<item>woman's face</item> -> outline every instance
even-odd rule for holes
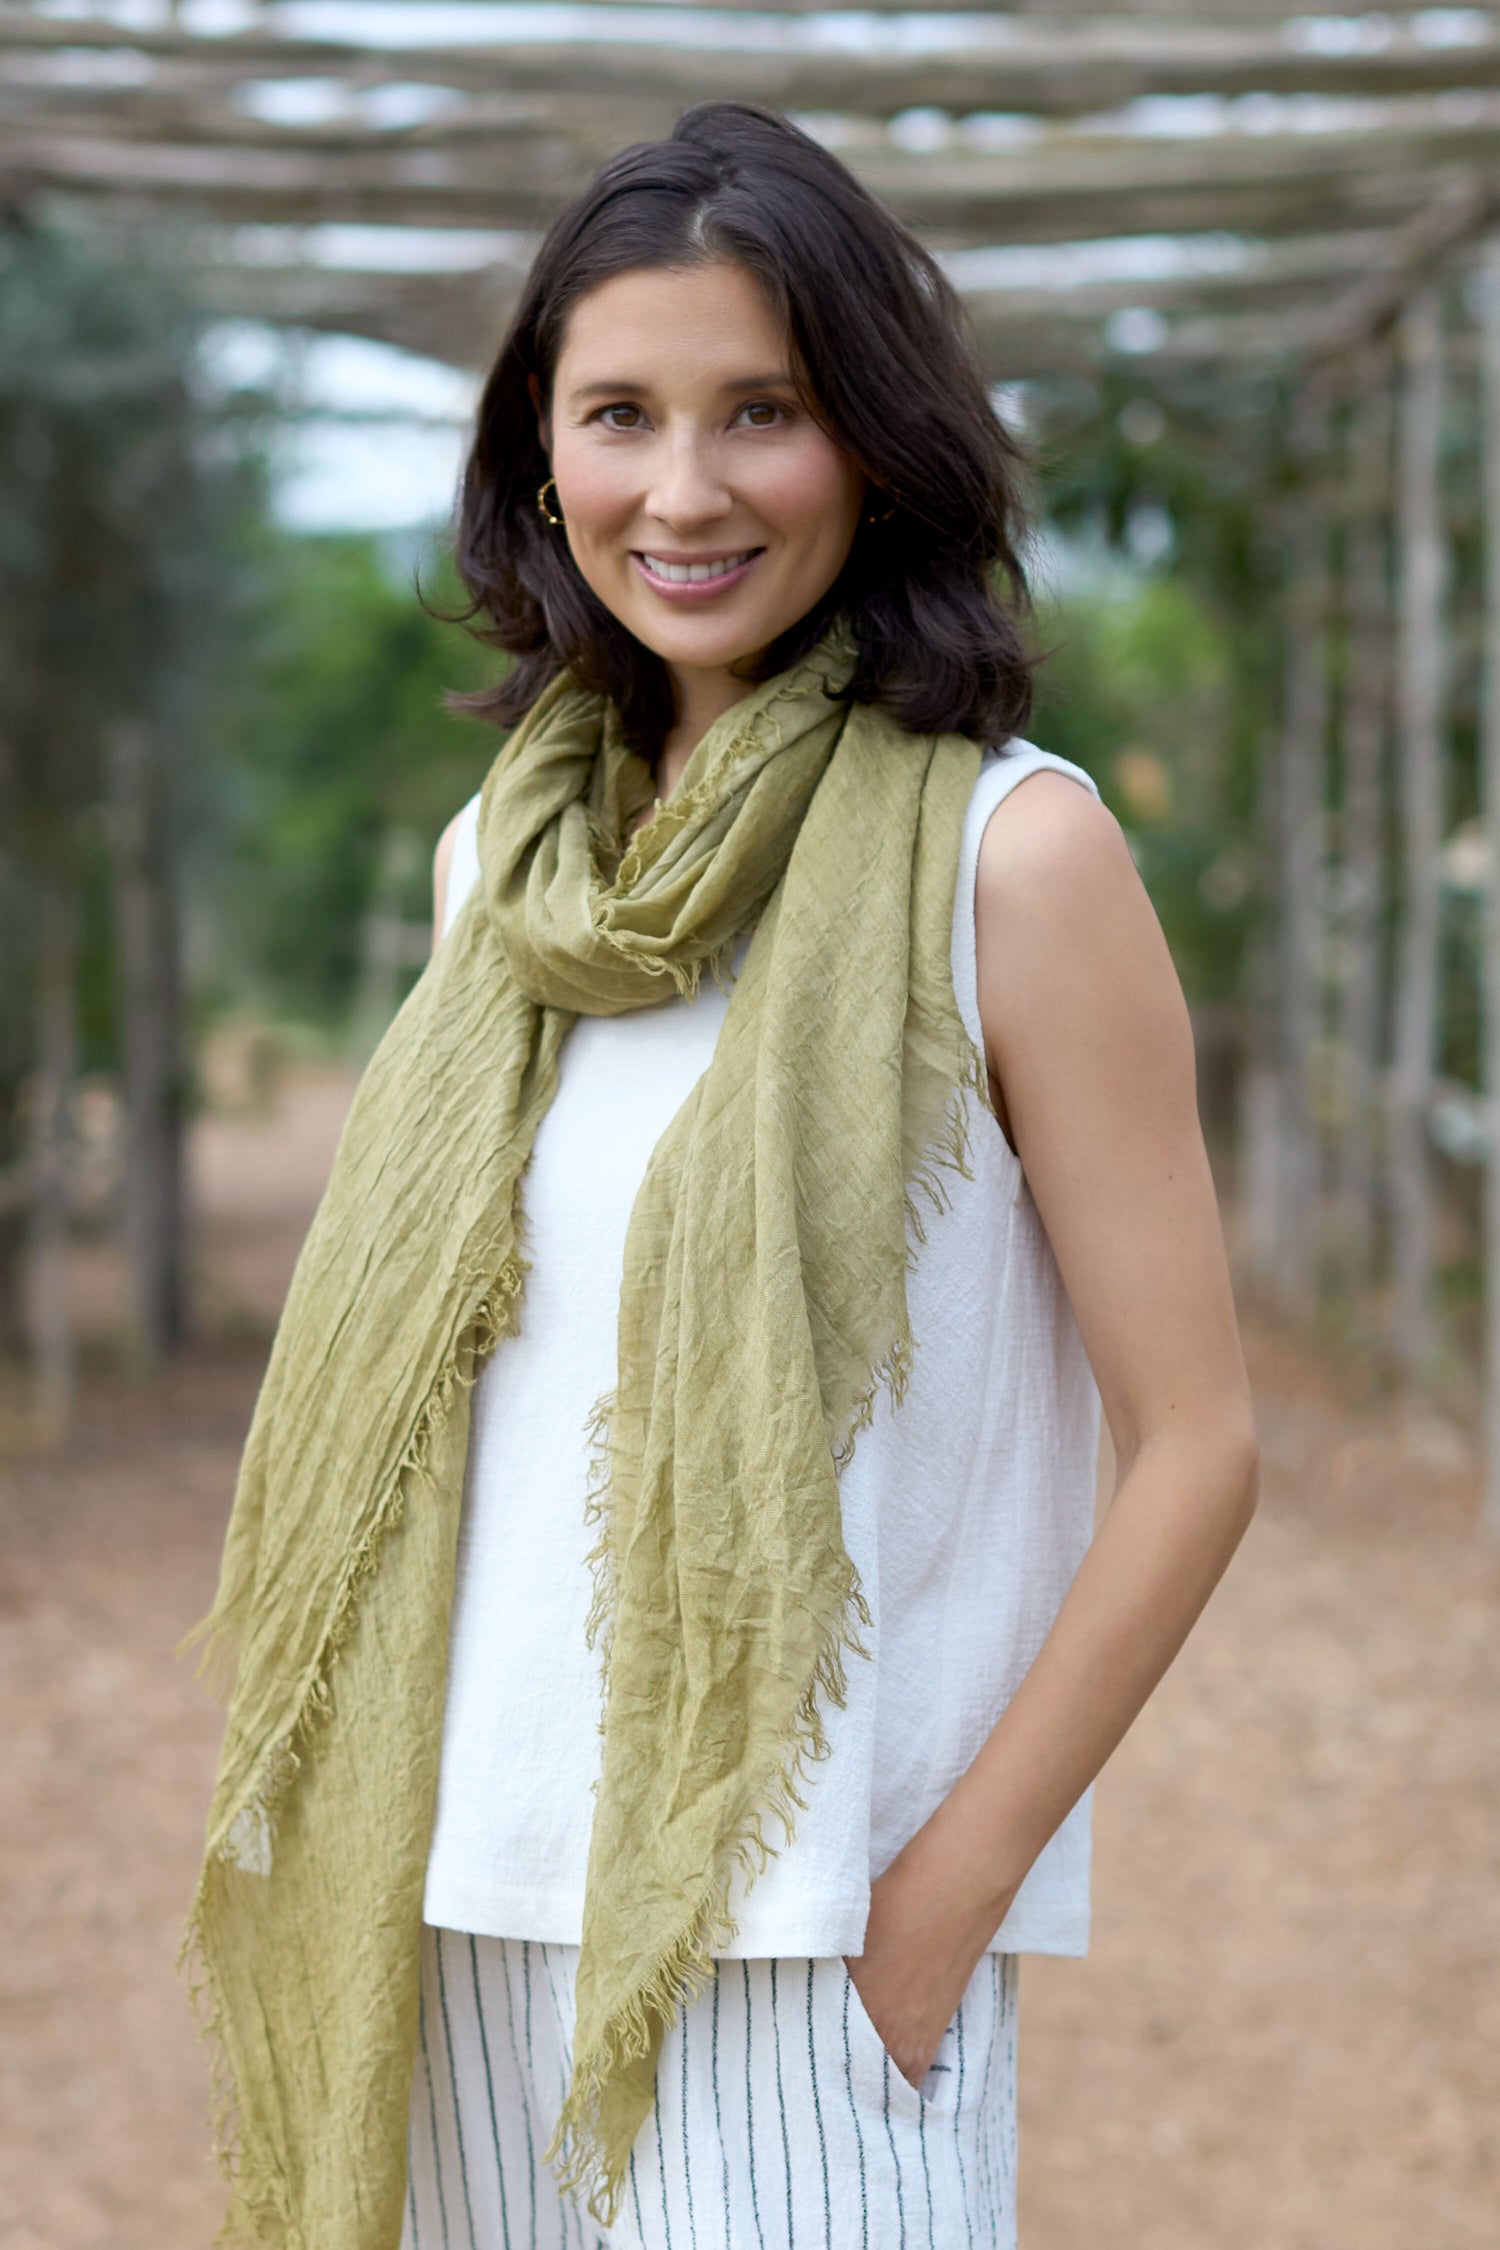
[[[599,283],[576,303],[568,320],[542,430],[557,491],[549,497],[582,575],[609,611],[677,673],[718,672],[760,651],[795,624],[832,586],[852,548],[866,480],[857,465],[812,417],[793,383],[786,341],[758,282],[743,266],[719,262],[687,268],[633,270]]]

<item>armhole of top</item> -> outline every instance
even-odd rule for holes
[[[1099,797],[1098,785],[1082,766],[1017,737],[1004,747],[986,750],[966,813],[958,865],[953,940],[953,983],[960,1015],[978,1052],[984,1054],[984,1034],[978,1006],[976,884],[980,845],[990,817],[1018,783],[1034,772],[1050,769],[1065,772]],[[1013,1200],[1019,1201],[1027,1185],[1021,1161],[995,1118],[991,1120],[1005,1160],[1014,1173]]]
[[[446,937],[456,921],[458,913],[479,878],[477,834],[480,798],[477,793],[461,810],[454,836],[445,895],[443,923],[440,937]]]

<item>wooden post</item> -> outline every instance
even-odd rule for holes
[[[1487,1538],[1500,1543],[1500,847],[1500,594],[1500,239],[1489,243],[1482,262],[1481,390],[1484,530],[1484,618],[1480,792],[1487,853],[1481,965],[1482,1097],[1488,1126],[1484,1207],[1485,1336],[1483,1366],[1486,1460],[1482,1523]]]
[[[1297,476],[1287,539],[1285,699],[1280,758],[1279,818],[1280,902],[1278,1001],[1281,1098],[1275,1272],[1281,1296],[1305,1319],[1316,1312],[1320,1267],[1322,1205],[1317,1080],[1321,1062],[1324,959],[1323,895],[1326,848],[1325,767],[1329,709],[1327,641],[1329,586],[1329,521],[1324,486],[1330,412],[1330,386],[1324,369],[1305,372],[1293,401],[1290,440]]]
[[[1278,1226],[1281,1089],[1278,1050],[1278,948],[1275,916],[1280,857],[1280,747],[1269,726],[1259,739],[1256,769],[1256,828],[1259,877],[1255,922],[1250,934],[1242,972],[1249,1031],[1237,1098],[1236,1133],[1237,1198],[1246,1263],[1261,1281],[1274,1280]]]
[[[1380,945],[1383,897],[1383,754],[1387,731],[1390,687],[1389,506],[1392,421],[1391,370],[1388,352],[1371,345],[1354,362],[1347,463],[1348,527],[1345,555],[1346,621],[1345,681],[1340,728],[1342,807],[1341,823],[1338,1010],[1344,1098],[1336,1158],[1341,1271],[1348,1288],[1366,1290],[1375,1279],[1376,1231],[1374,1126],[1380,1069]]]
[[[76,1384],[76,1355],[69,1302],[70,1134],[76,1060],[77,900],[71,868],[55,863],[44,868],[38,878],[37,1064],[32,1092],[29,1316],[36,1415],[45,1442],[61,1445],[69,1435]]]
[[[1403,855],[1403,903],[1398,938],[1388,1146],[1393,1220],[1393,1347],[1409,1383],[1431,1370],[1440,1345],[1430,1297],[1434,1259],[1434,1186],[1428,1124],[1438,1032],[1440,909],[1440,842],[1443,824],[1444,782],[1441,734],[1445,679],[1444,617],[1445,557],[1440,508],[1439,455],[1443,394],[1441,297],[1433,285],[1409,302],[1400,323],[1402,377],[1399,421],[1398,500],[1400,606],[1398,624],[1398,796]]]
[[[177,921],[159,775],[147,729],[135,719],[121,719],[111,730],[108,746],[108,777],[125,1095],[125,1231],[130,1261],[134,1355],[143,1368],[152,1369],[182,1341],[186,1319],[181,982],[177,952]]]

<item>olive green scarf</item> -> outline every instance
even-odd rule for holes
[[[829,1751],[819,1697],[845,1701],[844,1659],[870,1616],[842,1539],[838,1477],[883,1385],[900,1401],[911,1362],[905,1279],[923,1232],[916,1191],[943,1205],[942,1167],[968,1172],[966,1086],[985,1096],[984,1068],[957,1014],[949,963],[958,850],[981,748],[964,737],[913,738],[875,710],[842,702],[850,646],[835,633],[807,660],[753,691],[707,732],[660,812],[630,838],[654,786],[603,700],[560,677],[501,749],[482,792],[479,883],[367,1069],[292,1285],[246,1447],[215,1607],[200,1630],[233,1695],[188,1943],[219,2042],[222,2145],[235,2187],[226,2238],[303,2250],[393,2250],[400,2232],[425,1862],[434,1807],[470,1389],[480,1360],[524,1321],[524,1170],[573,1021],[695,995],[705,963],[722,983],[739,934],[754,930],[709,1066],[658,1142],[629,1220],[620,1303],[617,1389],[595,1407],[586,1519],[596,1526],[588,1646],[600,1645],[602,1739],[579,1963],[574,2073],[547,2157],[605,2225],[614,2218],[665,2026],[732,1936],[731,1871],[752,1880],[773,1853],[761,1823],[774,1812],[790,1841],[804,1763]]]

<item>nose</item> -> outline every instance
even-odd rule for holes
[[[661,523],[680,530],[709,523],[725,515],[732,503],[710,438],[692,431],[679,431],[664,439],[653,466],[654,473],[646,501],[648,513]]]

